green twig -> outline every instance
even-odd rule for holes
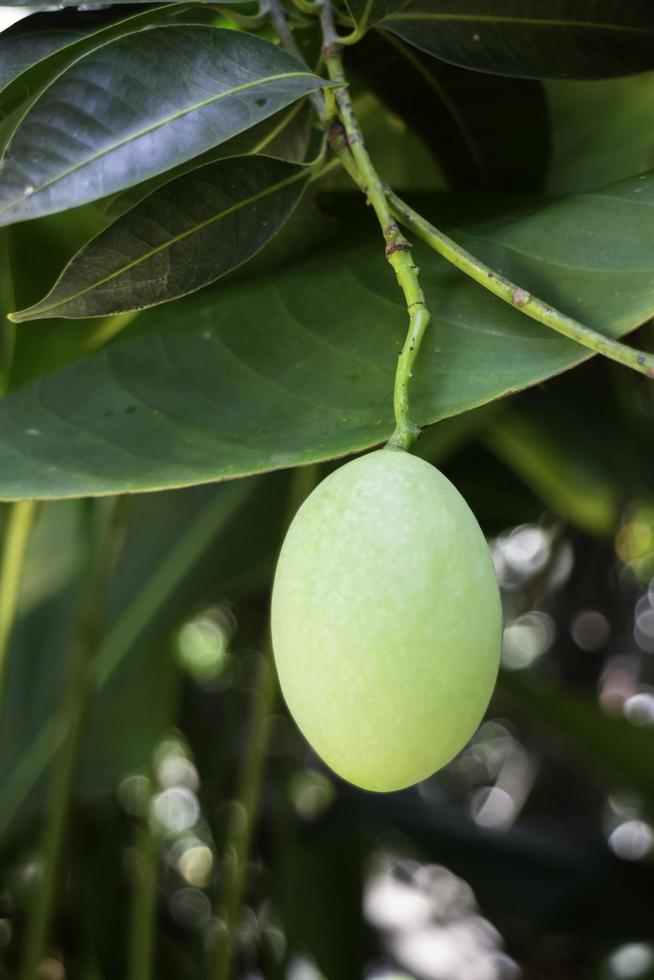
[[[395,274],[399,285],[403,292],[409,316],[409,330],[398,360],[394,392],[395,430],[388,443],[389,447],[408,449],[420,431],[411,418],[408,393],[414,363],[430,318],[425,296],[419,282],[419,271],[413,260],[410,244],[401,233],[390,208],[386,189],[378,175],[367,152],[359,124],[347,87],[342,58],[342,49],[335,29],[332,11],[329,0],[325,0],[321,14],[324,46],[323,57],[330,79],[338,85],[335,98],[338,119],[331,122],[329,137],[332,148],[341,155],[346,167],[356,180],[376,213],[386,244],[385,255]],[[343,150],[348,148],[352,160],[345,162]]]
[[[35,980],[47,943],[62,864],[66,829],[87,714],[93,689],[90,679],[91,659],[98,644],[103,616],[104,597],[123,538],[126,502],[124,497],[94,505],[90,515],[99,519],[89,528],[89,555],[84,584],[85,591],[70,666],[69,683],[62,711],[62,727],[66,730],[54,765],[46,810],[47,816],[41,844],[42,876],[38,883],[29,913],[23,948],[21,980]]]
[[[21,501],[10,505],[5,529],[2,556],[0,560],[0,714],[4,703],[7,653],[10,635],[15,621],[19,593],[27,546],[37,507],[36,501]]]
[[[241,920],[246,880],[245,874],[258,813],[261,783],[269,739],[269,726],[277,698],[277,684],[268,629],[252,695],[252,712],[231,817],[226,832],[223,879],[218,907],[218,926],[212,951],[209,972],[210,980],[230,980],[232,973],[237,929]],[[298,468],[293,475],[287,517],[287,524],[315,485],[317,466]]]
[[[654,378],[654,356],[637,350],[610,338],[584,325],[537,298],[478,259],[436,228],[388,188],[386,192],[395,217],[409,228],[434,250],[449,262],[498,297],[528,316],[588,349],[641,373],[650,378]]]

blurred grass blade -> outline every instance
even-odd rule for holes
[[[101,691],[117,670],[129,651],[131,646],[156,612],[229,522],[253,490],[254,484],[250,482],[241,482],[225,487],[210,500],[176,541],[166,556],[114,624],[100,644],[92,664],[91,678],[96,691]],[[0,838],[5,833],[14,816],[46,771],[65,735],[65,727],[59,714],[45,720],[39,734],[34,738],[26,752],[16,760],[9,774],[5,776],[0,797]]]
[[[128,503],[127,497],[104,501],[87,502],[88,518],[86,530],[88,561],[82,577],[82,601],[79,611],[72,658],[69,667],[65,700],[61,708],[65,726],[65,734],[56,755],[48,796],[48,816],[43,828],[40,855],[42,873],[38,888],[33,890],[23,941],[23,954],[20,977],[24,980],[33,980],[45,953],[53,917],[65,849],[71,801],[84,741],[84,736],[93,695],[93,686],[90,682],[90,668],[103,623],[107,590],[123,543]]]
[[[9,506],[5,525],[3,547],[0,562],[0,715],[4,704],[7,649],[16,614],[27,545],[33,524],[37,506],[36,501],[25,501]]]
[[[589,451],[589,446],[570,428],[560,428],[555,425],[549,426],[546,419],[531,416],[526,408],[503,413],[500,419],[486,430],[482,437],[483,443],[508,465],[534,492],[545,505],[592,535],[609,536],[615,532],[623,500],[623,491],[616,473],[603,461]]]

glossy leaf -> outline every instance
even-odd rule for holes
[[[360,31],[364,30],[389,14],[397,12],[407,5],[410,0],[347,0],[347,6]]]
[[[0,32],[0,91],[21,74],[66,48],[83,48],[80,43],[94,34],[98,44],[123,30],[127,33],[132,29],[160,19],[172,18],[184,11],[184,23],[195,22],[196,17],[208,23],[205,10],[201,14],[188,3],[178,2],[169,2],[126,17],[125,9],[115,5],[81,10],[54,10],[31,13]],[[59,71],[62,65],[52,58],[52,63]]]
[[[85,4],[83,9],[52,9],[42,12],[36,11],[22,18],[0,33],[0,92],[17,77],[45,61],[51,69],[50,82],[65,67],[66,63],[90,48],[122,34],[159,21],[172,21],[179,18],[185,24],[213,24],[216,18],[210,11],[196,4],[175,0],[165,0],[158,5],[131,14],[120,4],[91,6]],[[24,86],[21,93],[23,99],[28,86]],[[53,58],[60,51],[63,57]]]
[[[109,198],[102,210],[109,219],[117,218],[143,199],[154,190],[170,180],[202,165],[212,163],[229,156],[237,156],[247,154],[263,154],[293,163],[302,163],[306,159],[310,136],[311,114],[310,104],[306,100],[299,101],[230,139],[218,147],[172,171],[159,175]]]
[[[45,0],[3,0],[2,6],[41,9],[53,9],[53,5]],[[85,10],[100,10],[107,6],[104,0],[89,0],[84,6]],[[55,9],[69,7],[80,7],[78,0],[58,0]],[[253,0],[221,0],[221,6],[234,6],[251,4]],[[112,5],[130,5],[150,2],[148,0],[112,0]],[[209,3],[213,0],[193,0],[199,3]],[[172,5],[173,0],[164,0]]]
[[[73,317],[101,316],[157,305],[201,288],[245,262],[265,245],[286,221],[297,204],[310,175],[304,167],[269,158],[252,156],[230,158],[194,170],[160,187],[115,222],[74,256],[49,294],[40,303],[12,317],[16,321],[60,316]]]
[[[496,187],[514,190],[536,190],[541,188],[547,166],[549,146],[549,120],[542,83],[532,80],[517,80],[466,71],[425,55],[393,34],[374,30],[353,48],[348,63],[389,108],[408,124],[430,149],[441,165],[451,186],[464,189]]]
[[[140,10],[127,16],[116,17],[116,8],[80,12],[62,11],[34,14],[26,20],[20,21],[0,37],[0,46],[6,38],[11,43],[12,37],[31,37],[32,31],[49,33],[53,30],[70,35],[77,32],[78,38],[69,37],[67,44],[52,50],[16,75],[0,93],[0,157],[4,153],[7,143],[24,116],[39,97],[73,62],[111,40],[125,36],[132,32],[161,23],[174,23],[183,14],[185,24],[207,24],[208,11],[203,7],[190,7],[182,2],[169,2],[162,5]],[[5,44],[4,55],[9,50]]]
[[[76,61],[42,94],[20,122],[5,151],[0,197],[0,225],[59,211],[111,194],[179,165],[244,130],[322,85],[321,80],[276,46],[242,32],[204,27],[164,26],[114,40]]]
[[[233,477],[335,457],[382,442],[392,431],[391,397],[396,356],[407,325],[400,298],[376,243],[318,258],[250,284],[192,298],[140,318],[140,331],[88,358],[7,397],[0,406],[0,498],[5,499],[148,490]],[[572,197],[455,234],[466,245],[529,290],[611,335],[623,334],[654,314],[654,173],[587,195]],[[418,362],[414,384],[415,412],[422,424],[445,418],[536,383],[585,359],[588,353],[508,307],[424,249],[417,252],[434,318]]]
[[[392,12],[380,22],[383,27],[430,54],[460,66],[502,75],[536,78],[599,78],[630,74],[654,67],[654,9],[648,0],[486,0],[415,0],[407,6]]]
[[[41,60],[56,51],[69,45],[84,36],[84,31],[66,30],[50,30],[27,32],[23,29],[20,34],[16,31],[8,31],[0,35],[0,90],[4,89],[12,80]],[[23,28],[22,21],[18,26]]]

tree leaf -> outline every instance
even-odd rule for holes
[[[21,120],[36,100],[66,68],[83,56],[111,40],[162,22],[174,22],[183,15],[185,23],[207,23],[208,10],[200,7],[191,7],[183,2],[167,3],[117,18],[115,9],[78,12],[62,11],[35,14],[19,23],[0,36],[0,52],[11,61],[8,53],[11,49],[13,31],[31,36],[31,31],[48,33],[56,23],[57,32],[78,33],[77,39],[69,38],[68,43],[53,50],[25,68],[9,82],[0,93],[0,156],[4,151],[8,142]],[[9,46],[2,41],[8,36]]]
[[[17,322],[47,317],[79,317],[100,316],[153,306],[197,290],[244,263],[264,246],[293,212],[310,177],[307,168],[266,157],[247,156],[230,158],[191,171],[160,187],[88,243],[73,257],[48,295],[37,304],[11,317]]]
[[[71,29],[55,29],[39,31],[26,31],[22,20],[16,27],[5,32],[0,37],[0,90],[4,89],[11,81],[33,65],[56,51],[69,45],[85,36],[84,31]],[[20,34],[17,28],[21,28]]]
[[[78,0],[59,0],[55,7],[47,0],[3,0],[2,6],[9,7],[17,6],[23,8],[45,9],[49,10],[70,7],[80,7]],[[107,5],[105,0],[91,0],[83,6],[85,12],[105,9]],[[220,6],[235,6],[252,4],[252,0],[220,0]],[[131,5],[151,2],[149,0],[112,0],[112,5]],[[211,4],[214,0],[190,0],[194,2]],[[166,2],[173,4],[173,0],[162,0]]]
[[[408,6],[390,13],[380,23],[384,27],[428,53],[460,66],[502,75],[533,78],[599,78],[630,74],[654,67],[654,9],[648,0],[474,0],[414,0]]]
[[[309,144],[312,110],[307,99],[297,102],[230,139],[199,157],[187,162],[174,170],[159,175],[109,198],[103,210],[109,219],[114,219],[123,214],[157,188],[171,179],[198,167],[231,156],[250,154],[263,154],[293,163],[301,163],[305,161]]]
[[[108,195],[179,165],[244,130],[325,83],[273,44],[242,32],[204,27],[162,26],[111,41],[76,61],[41,95],[20,122],[4,153],[0,191],[0,225],[62,210]]]
[[[407,5],[410,0],[346,0],[347,6],[355,21],[359,30],[363,31],[387,15],[397,12]]]
[[[80,9],[54,10],[31,13],[0,33],[0,92],[15,79],[48,58],[53,66],[50,81],[67,62],[52,58],[53,54],[70,49],[70,58],[88,48],[88,41],[100,43],[141,26],[183,16],[183,23],[213,24],[216,18],[207,9],[185,2],[168,1],[127,17],[121,4]]]
[[[463,189],[496,187],[514,190],[540,190],[546,172],[549,149],[549,120],[542,83],[534,80],[518,80],[470,72],[429,57],[387,32],[373,31],[351,49],[349,63],[389,108],[408,124],[430,149],[441,165],[451,186]]]
[[[234,477],[336,457],[380,443],[392,432],[392,390],[396,357],[406,329],[406,312],[377,242],[316,258],[261,279],[192,298],[138,318],[138,332],[55,374],[8,396],[0,405],[0,499],[67,496],[156,489]],[[463,244],[525,288],[606,333],[618,337],[654,314],[654,177],[652,173],[593,193],[554,201],[520,215],[512,214],[454,234]],[[510,308],[425,249],[415,250],[434,317],[415,370],[413,398],[417,420],[426,425],[534,384],[585,360],[589,353]]]

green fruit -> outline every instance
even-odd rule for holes
[[[351,461],[325,479],[305,501],[291,524],[279,557],[272,598],[272,631],[274,654],[282,691],[292,715],[313,748],[336,773],[358,786],[375,791],[395,791],[427,777],[454,757],[474,733],[488,704],[497,675],[501,637],[501,610],[497,583],[486,542],[472,512],[454,486],[432,465],[403,451],[384,449]]]

